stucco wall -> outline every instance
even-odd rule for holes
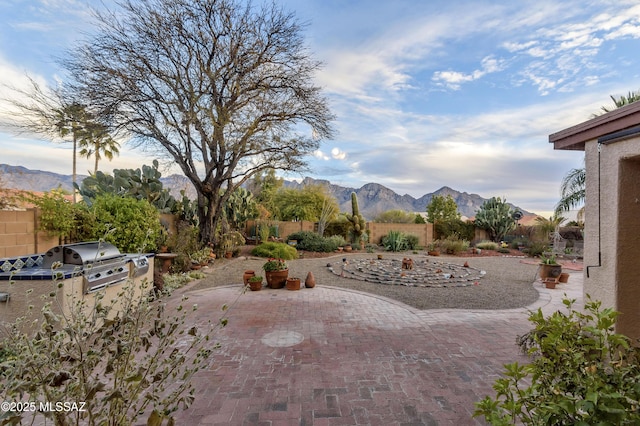
[[[599,155],[597,140],[588,141],[585,146],[586,164],[586,184],[585,215],[584,292],[594,299],[602,301],[605,307],[611,307],[622,312],[618,322],[618,331],[633,337],[640,337],[640,309],[633,305],[640,302],[640,287],[638,283],[639,271],[629,271],[631,261],[636,265],[640,252],[637,244],[620,245],[637,224],[631,211],[632,206],[623,207],[621,203],[635,203],[628,185],[623,193],[621,185],[629,171],[623,172],[624,159],[640,156],[640,137],[630,139],[601,146],[601,151]],[[640,202],[638,205],[637,214],[640,215]],[[640,200],[640,188],[637,195]]]

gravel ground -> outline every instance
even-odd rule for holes
[[[318,286],[330,286],[355,290],[391,298],[421,310],[445,308],[470,309],[508,309],[525,307],[536,301],[539,296],[534,287],[538,266],[522,263],[520,258],[508,257],[455,257],[439,256],[438,261],[462,265],[467,260],[470,266],[487,271],[478,286],[440,288],[432,287],[412,287],[378,284],[340,277],[329,271],[327,264],[333,264],[335,268],[339,268],[343,258],[375,258],[378,254],[361,253],[357,254],[341,254],[328,257],[299,259],[287,262],[289,266],[289,276],[300,277],[303,281],[309,271],[313,272]],[[232,284],[241,284],[243,272],[247,270],[254,270],[257,275],[265,276],[261,268],[266,259],[247,256],[229,260],[221,259],[216,260],[213,265],[203,270],[208,276],[191,284],[189,290],[198,290]],[[408,255],[404,253],[394,254],[384,253],[385,257],[396,257],[400,259]],[[414,260],[426,257],[422,254],[410,254]],[[262,291],[287,291],[285,290],[271,290],[266,288]]]

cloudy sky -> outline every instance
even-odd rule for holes
[[[317,78],[331,104],[338,135],[309,159],[311,171],[293,177],[309,176],[356,188],[373,181],[399,192],[417,197],[446,185],[460,191],[479,194],[484,197],[501,196],[526,210],[548,215],[559,198],[559,182],[569,169],[582,166],[583,152],[553,151],[547,135],[587,120],[604,105],[612,105],[609,95],[623,95],[640,88],[640,9],[639,0],[551,0],[547,1],[479,0],[279,0],[305,23],[308,45],[325,66]],[[17,86],[23,85],[25,72],[42,82],[53,82],[61,75],[54,58],[73,46],[90,24],[89,6],[99,7],[100,1],[49,0],[0,0],[0,80]],[[17,136],[0,132],[1,163],[70,174],[72,154],[68,146]],[[154,159],[125,147],[120,157],[109,163],[103,162],[101,169],[138,167]],[[92,170],[92,161],[80,161],[78,171]]]

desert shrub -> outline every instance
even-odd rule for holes
[[[392,230],[386,235],[382,237],[381,242],[387,251],[391,251],[396,252],[405,250],[408,248],[406,234],[400,231],[396,231]]]
[[[528,256],[532,257],[536,257],[541,255],[545,252],[550,250],[550,249],[547,243],[543,241],[532,241],[529,245],[525,250]]]
[[[417,235],[411,234],[405,234],[406,241],[407,247],[410,250],[414,250],[418,248],[419,248],[419,238]]]
[[[336,247],[342,247],[346,245],[347,243],[346,239],[343,236],[339,235],[333,235],[327,238],[333,242],[331,243],[336,245]]]
[[[640,424],[640,354],[627,337],[613,332],[618,313],[609,308],[601,309],[601,302],[593,301],[587,296],[584,310],[573,310],[574,300],[563,300],[570,312],[557,311],[545,318],[540,309],[530,314],[529,320],[534,326],[533,330],[518,339],[518,344],[534,359],[527,366],[514,363],[505,365],[504,377],[494,382],[495,398],[488,396],[476,404],[475,416],[483,416],[488,424],[501,425],[513,424],[534,425],[620,425]]]
[[[439,239],[443,239],[455,234],[459,235],[463,239],[470,241],[475,237],[475,224],[469,221],[466,222],[461,220],[452,220],[450,221],[436,222],[434,225],[435,236]]]
[[[453,234],[448,237],[437,241],[438,246],[442,252],[449,254],[457,254],[463,251],[468,250],[469,246],[469,242],[460,238],[457,234]]]
[[[336,250],[339,246],[336,239],[334,239],[323,237],[314,232],[308,231],[299,231],[288,236],[287,239],[292,240],[297,240],[296,248],[299,250],[318,252],[331,252]]]
[[[144,282],[142,297],[136,297],[134,286],[126,283],[116,297],[109,301],[103,299],[104,293],[96,292],[96,304],[79,299],[70,299],[71,308],[62,312],[55,308],[59,297],[72,297],[61,293],[63,289],[54,282],[49,297],[41,311],[29,309],[25,315],[6,328],[2,344],[13,356],[3,361],[0,397],[6,401],[21,401],[26,393],[31,401],[45,401],[52,404],[74,402],[83,404],[82,411],[68,412],[4,412],[1,424],[41,424],[43,414],[55,425],[115,424],[124,426],[143,423],[158,425],[169,417],[169,424],[173,424],[171,417],[176,410],[188,407],[193,401],[193,387],[190,379],[198,370],[207,365],[213,344],[207,342],[218,327],[226,325],[226,319],[196,327],[187,317],[196,307],[187,310],[186,298],[179,307],[170,309],[162,301],[145,296]],[[26,331],[35,324],[40,324],[34,332]]]
[[[198,228],[185,220],[179,220],[176,225],[176,231],[169,239],[168,243],[172,250],[172,252],[178,255],[172,262],[171,271],[177,273],[190,271],[192,262],[191,263],[190,255],[198,250],[199,248],[198,236],[199,232]]]
[[[296,248],[284,243],[274,242],[266,242],[258,245],[252,249],[251,254],[259,257],[274,258],[278,259],[289,260],[296,259],[298,256]]]
[[[475,247],[480,249],[487,250],[497,250],[498,248],[498,244],[494,242],[486,240],[483,240],[475,245]]]

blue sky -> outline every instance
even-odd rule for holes
[[[582,166],[583,152],[553,151],[547,135],[587,120],[604,105],[613,105],[608,95],[623,95],[640,87],[640,3],[636,0],[491,1],[425,0],[283,0],[283,7],[295,13],[299,20],[309,23],[305,32],[310,49],[325,64],[316,81],[324,89],[337,120],[335,140],[324,141],[318,153],[309,159],[311,170],[289,178],[308,176],[355,188],[372,181],[416,198],[445,186],[486,197],[501,196],[527,210],[548,216],[559,198],[559,182],[569,169]],[[26,73],[45,83],[55,81],[61,74],[54,59],[70,47],[90,28],[89,6],[100,7],[99,1],[47,0],[0,0],[0,80],[20,87]],[[4,133],[0,133],[1,163],[71,174],[71,152],[68,146]],[[110,163],[101,162],[101,170],[137,167],[154,159],[124,146],[121,155]],[[82,173],[92,168],[92,160],[81,160],[77,169]]]

